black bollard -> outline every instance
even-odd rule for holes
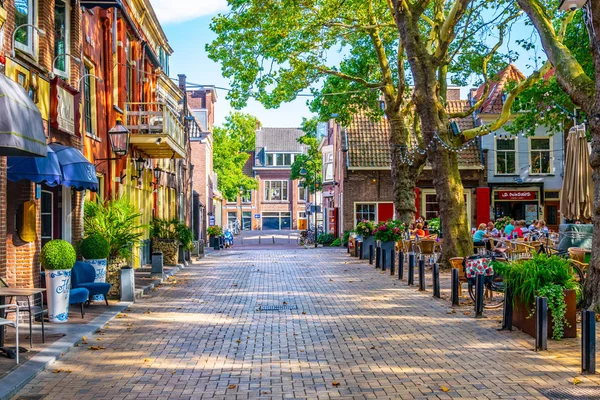
[[[432,270],[433,286],[433,297],[440,299],[440,293],[439,270],[439,264],[435,263],[434,262]]]
[[[595,321],[596,319],[595,312],[591,311],[583,310],[582,315],[582,373],[589,374],[596,374],[596,325]]]
[[[410,253],[409,255],[408,274],[408,280],[407,284],[412,286],[413,284],[414,286],[414,268],[415,258],[414,253]]]
[[[395,259],[396,257],[394,248],[393,247],[390,251],[390,275],[393,276],[395,275]]]
[[[398,267],[398,271],[399,271],[398,275],[398,279],[401,280],[403,279],[404,275],[404,254],[401,250],[399,254]]]
[[[419,260],[419,291],[425,291],[425,261],[423,257],[421,256]]]
[[[459,304],[459,272],[457,268],[453,268],[452,270],[451,283],[451,298],[452,306],[458,306]]]
[[[370,246],[369,244],[369,264],[372,265],[373,263],[373,261],[374,251],[372,243]]]
[[[357,244],[357,257],[361,260],[363,259],[362,254],[362,242],[359,241]]]
[[[535,350],[540,351],[547,350],[548,323],[547,313],[548,311],[547,298],[543,297],[536,297],[536,310],[535,314],[536,322],[536,335]]]
[[[381,265],[382,271],[386,271],[387,257],[387,255],[385,249],[382,248],[381,251],[382,262]]]
[[[512,289],[506,286],[505,291],[505,296],[503,308],[503,321],[501,331],[512,331],[513,304]]]
[[[378,247],[376,249],[376,255],[375,266],[376,268],[380,268],[381,266],[381,249],[382,248]]]
[[[484,287],[484,277],[481,273],[476,275],[475,296],[475,317],[481,317],[483,314]]]

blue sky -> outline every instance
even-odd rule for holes
[[[172,77],[176,77],[180,72],[186,74],[189,82],[197,84],[229,87],[229,81],[221,75],[220,65],[209,59],[205,51],[205,45],[215,39],[215,34],[208,28],[212,17],[218,13],[226,10],[226,0],[151,0],[154,7],[161,21],[165,32],[174,51],[170,65]],[[289,103],[283,104],[276,110],[266,109],[256,101],[251,100],[246,108],[242,111],[256,116],[266,127],[288,127],[299,126],[303,117],[310,117],[311,114],[306,105],[307,98],[301,98]],[[218,89],[215,116],[215,122],[218,126],[232,109],[226,99],[226,92]],[[531,36],[532,28],[520,23],[511,34],[511,46],[518,51],[513,41]],[[531,71],[533,53],[529,54],[520,51],[521,57],[514,64],[528,76]],[[539,50],[538,56],[545,56]],[[467,93],[467,88],[462,95]]]

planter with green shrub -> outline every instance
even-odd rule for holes
[[[46,283],[49,321],[53,323],[65,323],[68,319],[69,296],[71,277],[71,271],[76,261],[76,254],[75,250],[71,244],[63,240],[52,240],[45,244],[40,255],[40,262],[45,271],[45,277]]]
[[[362,258],[364,259],[368,258],[369,248],[372,245],[374,248],[376,244],[374,235],[376,227],[374,222],[363,220],[358,223],[355,229],[355,232],[362,237],[362,243],[361,248]]]
[[[320,244],[324,246],[328,246],[335,240],[335,236],[331,233],[322,233],[318,235],[317,240],[317,244]]]
[[[110,253],[110,246],[107,239],[99,233],[94,233],[83,239],[79,244],[79,250],[84,260],[93,266],[95,270],[95,282],[106,282],[107,266],[107,259]],[[104,297],[101,295],[93,295],[93,301],[104,301]]]
[[[216,226],[209,226],[207,229],[207,235],[209,235],[209,239],[210,247],[217,247],[217,243],[216,243],[223,234],[223,230],[222,227],[218,226],[214,225]]]
[[[386,252],[386,257],[385,268],[390,267],[392,262],[391,250],[395,248],[396,242],[401,239],[403,231],[404,231],[401,222],[389,220],[388,221],[380,223],[375,227],[374,236],[375,240],[377,240],[382,252]]]

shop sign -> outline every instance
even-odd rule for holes
[[[254,218],[256,219],[260,219],[261,217],[261,215],[259,214],[254,214]]]
[[[73,135],[77,134],[77,129],[79,117],[79,111],[77,106],[79,103],[79,92],[69,86],[62,80],[57,78],[56,78],[52,81],[51,94],[51,125],[55,128],[61,131]]]
[[[215,226],[215,216],[209,216],[209,226]]]
[[[497,191],[495,196],[497,200],[504,201],[512,201],[519,200],[517,201],[532,200],[537,200],[537,191]]]

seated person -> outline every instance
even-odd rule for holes
[[[524,233],[523,228],[522,221],[517,221],[516,224],[516,226],[512,233],[512,238],[524,238]]]
[[[480,224],[477,231],[473,234],[473,238],[474,246],[480,247],[481,246],[485,246],[487,250],[491,250],[491,245],[489,241],[490,240],[484,240],[490,236],[486,233],[486,225],[487,224],[483,223],[481,224]]]
[[[537,230],[538,221],[537,220],[533,220],[531,224],[528,227],[529,232],[533,232],[533,231]]]
[[[496,228],[495,227],[494,223],[490,221],[489,223],[488,221],[486,233],[491,237],[496,238],[500,236],[500,233],[498,229]]]
[[[424,230],[423,229],[423,224],[421,223],[417,223],[416,228],[414,231],[414,235],[419,237],[422,238],[426,236],[426,234]]]
[[[539,220],[537,224],[537,229],[539,233],[545,237],[549,234],[549,229],[548,229],[544,220]]]
[[[513,220],[511,220],[508,225],[505,226],[504,230],[504,234],[508,237],[510,237],[515,227],[516,222]]]

